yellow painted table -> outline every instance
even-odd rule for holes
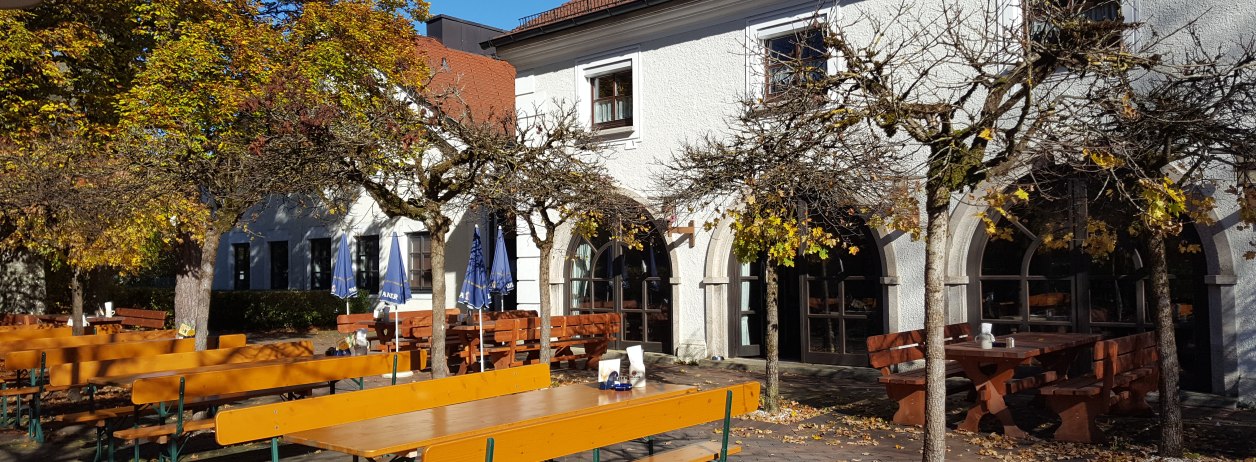
[[[330,450],[371,459],[391,454],[400,454],[444,442],[481,435],[490,436],[494,432],[520,425],[524,425],[606,409],[683,395],[698,390],[691,386],[650,382],[647,387],[628,391],[599,390],[595,384],[579,384],[496,397],[425,410],[371,419],[285,435],[284,442]]]

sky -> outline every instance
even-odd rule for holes
[[[431,15],[443,14],[507,30],[513,29],[519,25],[519,18],[551,9],[563,4],[564,0],[429,0],[431,6],[430,11]],[[420,25],[420,31],[426,33],[425,26]]]

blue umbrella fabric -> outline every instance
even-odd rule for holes
[[[393,234],[387,266],[380,284],[380,301],[397,305],[405,304],[411,297],[411,290],[407,280],[408,276],[404,265],[397,235]],[[394,316],[395,325],[394,327],[395,345],[399,345],[399,316]]]
[[[458,297],[458,302],[465,304],[472,309],[483,310],[490,302],[488,287],[489,283],[483,253],[483,248],[477,226],[474,230],[469,259],[465,278]],[[479,317],[480,327],[479,331],[480,337],[480,345],[483,345],[483,315]],[[481,346],[480,370],[484,371],[484,360],[483,349]]]
[[[331,293],[338,298],[345,300],[346,315],[349,315],[349,298],[356,296],[357,292],[355,277],[352,266],[352,257],[350,253],[347,234],[342,236],[333,270]]]
[[[510,293],[514,288],[514,281],[510,267],[503,233],[500,225],[498,229],[493,260],[489,277],[488,288],[490,292],[496,292],[504,295]]]

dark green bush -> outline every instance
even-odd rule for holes
[[[335,328],[335,316],[344,312],[344,301],[324,291],[213,291],[211,297],[209,327],[210,331],[244,331],[282,329]],[[174,289],[158,288],[119,288],[114,295],[114,307],[136,307],[168,311],[173,319]],[[370,310],[370,298],[363,294],[349,302],[354,312],[366,312]]]

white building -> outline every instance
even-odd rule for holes
[[[572,0],[559,8],[523,20],[524,25],[484,43],[516,68],[515,106],[524,109],[558,100],[577,103],[583,115],[614,147],[609,165],[618,182],[606,189],[647,203],[652,172],[684,142],[723,128],[739,97],[766,87],[762,47],[795,47],[817,14],[835,22],[856,17],[856,8],[875,15],[900,3],[883,0],[843,3],[809,0]],[[526,238],[518,240],[516,269],[518,308],[538,309],[540,290],[549,290],[555,303],[552,313],[615,312],[625,315],[620,346],[637,345],[683,358],[762,356],[763,321],[761,267],[757,262],[743,263],[732,257],[732,234],[726,224],[711,230],[685,230],[689,217],[652,231],[642,251],[626,248],[601,237],[589,242],[560,229],[551,263],[551,287],[538,287],[539,253]],[[949,238],[947,292],[950,322],[993,322],[1000,331],[1042,329],[1122,334],[1151,328],[1140,253],[1136,247],[1122,247],[1107,265],[1049,252],[1031,232],[1020,233],[1011,241],[988,241],[974,206],[956,201]],[[865,228],[866,247],[859,255],[801,264],[781,276],[781,357],[789,362],[865,365],[864,340],[868,335],[920,328],[923,324],[924,244],[903,234]],[[1178,344],[1184,366],[1183,387],[1256,399],[1256,307],[1256,279],[1242,255],[1256,236],[1239,229],[1233,201],[1220,200],[1216,225],[1189,228],[1181,239],[1200,244],[1201,253],[1173,254],[1174,300],[1180,314]],[[374,204],[363,199],[344,221],[325,222],[282,214],[225,236],[214,289],[231,290],[244,273],[250,289],[278,288],[323,290],[315,283],[343,231],[357,237],[360,271],[383,270],[390,233],[402,234],[408,269],[422,261],[422,225],[405,220],[385,222]],[[1214,41],[1237,38],[1256,10],[1221,1],[1127,0],[1121,5],[1122,17],[1167,29],[1210,7],[1205,39]],[[484,218],[460,217],[446,256],[450,305],[464,266],[471,224]],[[1086,195],[1080,187],[1059,203],[1074,223],[1084,223]],[[430,309],[430,300],[418,289],[413,309]],[[824,62],[830,71],[841,65],[837,56]],[[282,273],[267,259],[287,260]]]
[[[876,0],[854,2],[707,0],[577,0],[520,21],[523,26],[485,43],[517,68],[517,108],[559,100],[572,101],[615,148],[610,166],[619,183],[606,189],[648,203],[650,176],[682,143],[722,129],[741,95],[763,91],[766,85],[763,56],[764,47],[796,48],[815,17],[841,24],[863,15],[883,15],[900,2]],[[560,234],[551,276],[553,299],[562,301],[554,312],[616,311],[625,314],[624,345],[637,344],[685,358],[760,356],[763,318],[759,264],[738,262],[731,254],[731,234],[726,225],[713,230],[679,234],[657,230],[644,251],[633,251],[603,240],[588,242]],[[993,322],[998,330],[1058,329],[1119,334],[1151,329],[1138,251],[1134,247],[1118,249],[1119,257],[1106,265],[1050,254],[1030,232],[988,244],[975,207],[956,201],[948,252],[948,302],[950,322]],[[788,361],[864,365],[864,340],[868,335],[920,328],[923,323],[924,244],[901,234],[864,229],[872,251],[804,265],[781,276],[781,355]],[[1242,256],[1254,236],[1237,228],[1232,201],[1216,210],[1217,225],[1186,230],[1182,239],[1201,243],[1202,253],[1171,254],[1175,274],[1174,299],[1180,314],[1178,342],[1184,369],[1185,388],[1256,397],[1256,322],[1251,321],[1256,282]],[[1218,1],[1128,0],[1121,3],[1121,17],[1167,30],[1206,10],[1205,40],[1233,40],[1248,31],[1253,9]],[[520,242],[519,265],[524,276],[536,266],[537,253]],[[521,289],[520,306],[537,303],[531,290]],[[1086,208],[1069,207],[1077,224]],[[831,71],[841,64],[836,56],[824,64]],[[1075,201],[1084,205],[1087,196],[1077,187]]]

